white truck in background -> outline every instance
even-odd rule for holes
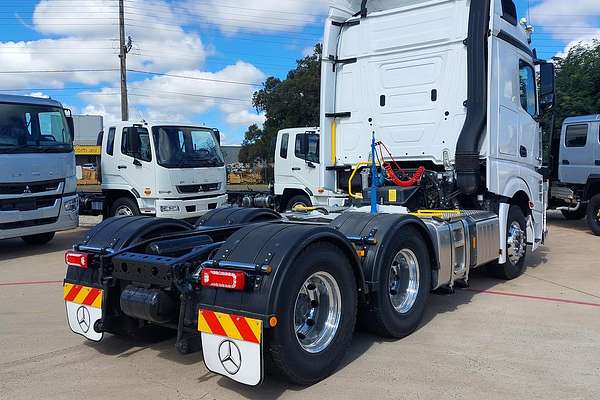
[[[55,232],[72,229],[78,226],[78,203],[76,189],[75,162],[72,141],[72,119],[69,111],[67,116],[63,107],[59,102],[53,100],[22,96],[0,95],[0,239],[20,237],[28,244],[44,244],[53,239]]]
[[[121,122],[105,126],[104,131],[100,133],[97,144],[101,147],[101,154],[96,164],[101,182],[101,192],[79,192],[81,214],[110,216],[146,215],[194,220],[208,211],[227,204],[225,165],[220,148],[219,131],[211,128],[173,123],[142,122]]]

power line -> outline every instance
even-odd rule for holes
[[[173,74],[148,71],[139,70],[135,69],[128,69],[129,72],[159,76],[170,77],[184,79],[204,81],[241,85],[252,86],[262,86],[258,83],[244,82],[225,80],[208,78],[194,77],[190,76]]]

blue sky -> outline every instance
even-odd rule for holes
[[[323,17],[327,9],[327,0],[156,0],[125,0],[127,32],[134,39],[128,67],[139,72],[129,72],[131,118],[183,120],[204,123],[221,129],[227,143],[240,143],[247,125],[263,120],[251,107],[251,94],[267,76],[285,77],[287,72],[322,36]],[[17,94],[43,93],[59,100],[80,113],[102,113],[109,119],[119,118],[118,74],[114,69],[118,68],[117,0],[3,0],[0,4],[0,66],[0,90],[18,89]],[[549,58],[561,52],[573,41],[597,36],[600,17],[600,0],[516,0],[520,16],[528,16],[535,29],[533,42],[541,58]],[[38,72],[11,75],[5,72],[24,71],[66,71],[62,73]]]

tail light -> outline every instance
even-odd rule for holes
[[[209,268],[203,268],[201,272],[201,285],[207,287],[214,287],[238,290],[242,290],[245,288],[246,274],[243,272]]]
[[[65,252],[65,263],[69,266],[82,268],[87,270],[88,266],[89,255],[86,253],[69,250]]]

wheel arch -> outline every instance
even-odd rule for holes
[[[285,188],[281,196],[279,204],[280,204],[280,208],[284,208],[287,204],[287,203],[293,196],[298,195],[302,195],[307,196],[310,200],[311,194],[304,189],[300,188]]]
[[[512,205],[516,205],[520,207],[526,216],[531,215],[531,210],[529,204],[532,198],[531,191],[525,180],[521,178],[514,177],[508,181],[502,194],[507,200],[506,202]]]

